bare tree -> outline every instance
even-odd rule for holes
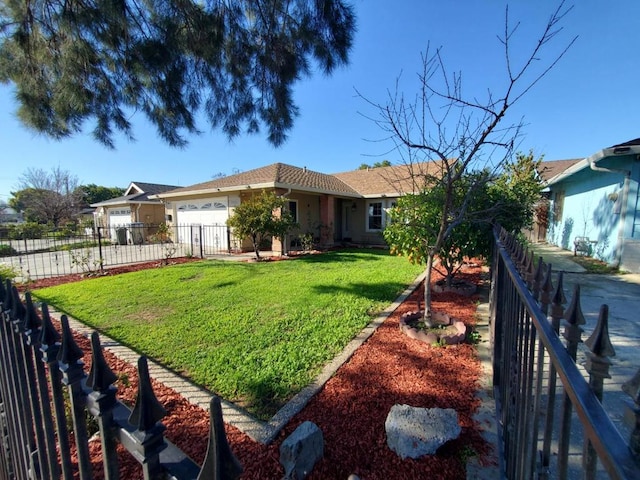
[[[36,168],[28,168],[19,179],[19,190],[12,193],[13,197],[9,203],[17,210],[23,211],[28,219],[42,223],[51,223],[57,227],[63,222],[74,218],[82,204],[82,196],[77,177],[57,166],[48,171]]]
[[[419,75],[419,92],[409,101],[400,90],[398,81],[394,92],[389,90],[387,102],[383,105],[366,100],[379,114],[372,119],[386,134],[413,179],[414,192],[427,192],[437,186],[444,192],[441,208],[435,220],[420,225],[425,237],[416,240],[426,247],[425,311],[423,316],[426,324],[431,326],[431,273],[435,258],[454,228],[467,219],[470,203],[483,182],[491,181],[499,170],[513,157],[524,124],[522,119],[510,123],[505,120],[508,110],[532,90],[561,59],[578,37],[571,39],[559,49],[552,47],[554,39],[562,30],[561,22],[571,9],[562,2],[551,15],[541,34],[533,43],[528,54],[522,55],[523,60],[519,63],[515,61],[511,47],[520,25],[510,26],[508,7],[505,12],[504,33],[498,38],[504,50],[505,66],[505,78],[500,79],[503,86],[497,89],[489,86],[484,97],[468,96],[463,92],[462,74],[458,72],[450,73],[445,66],[441,49],[428,49],[422,56],[422,69]],[[462,181],[470,171],[484,171],[484,175],[477,175],[477,181],[467,184]],[[412,258],[411,246],[397,245],[395,250]],[[551,49],[549,62],[540,60]],[[408,213],[406,218],[416,222],[422,221]],[[461,202],[459,192],[460,188],[465,189]]]

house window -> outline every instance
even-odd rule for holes
[[[368,209],[367,213],[368,217],[367,224],[367,231],[377,231],[382,230],[383,221],[383,206],[382,202],[368,202]]]
[[[289,211],[293,218],[294,222],[298,223],[298,210],[297,205],[298,201],[292,200],[288,202],[287,209]]]

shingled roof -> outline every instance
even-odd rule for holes
[[[248,188],[289,188],[307,191],[357,197],[359,193],[342,181],[334,176],[282,163],[275,163],[267,166],[193,185],[173,190],[159,196],[166,197],[180,196],[186,194],[198,194],[215,192],[223,190],[236,190]]]
[[[127,204],[130,203],[158,203],[157,198],[149,198],[150,196],[176,189],[178,186],[138,182],[131,182],[125,193],[125,195],[89,205],[92,207],[100,207]]]
[[[563,172],[577,163],[584,159],[569,159],[567,160],[545,161],[541,162],[538,171],[542,180],[545,182],[547,182],[559,174]]]
[[[373,197],[382,195],[393,196],[419,191],[428,176],[442,176],[442,162],[427,162],[410,165],[402,165],[371,168],[338,173],[333,175],[351,187],[361,195],[367,197]]]
[[[248,171],[173,190],[159,195],[160,199],[188,195],[217,193],[223,191],[266,188],[290,188],[296,190],[350,197],[396,196],[413,191],[424,183],[425,174],[438,176],[442,174],[440,162],[427,162],[413,165],[409,167],[405,165],[357,170],[333,174],[326,174],[282,163],[276,163]]]

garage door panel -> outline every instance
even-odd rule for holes
[[[208,229],[188,228],[188,226],[201,226],[206,227],[214,225],[226,225],[226,221],[228,217],[228,200],[226,196],[218,198],[196,201],[176,202],[178,231],[178,242],[183,243],[202,244],[206,246],[225,249],[228,247],[227,242],[226,235],[207,235]]]

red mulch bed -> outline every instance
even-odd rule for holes
[[[480,403],[475,394],[479,387],[480,365],[473,345],[463,344],[438,348],[429,346],[404,336],[399,330],[399,316],[408,311],[414,310],[423,293],[421,287],[397,309],[309,403],[285,428],[271,445],[265,446],[255,442],[232,426],[226,424],[226,432],[232,449],[244,467],[243,479],[281,479],[284,471],[279,463],[279,445],[302,422],[310,420],[319,426],[324,436],[324,457],[315,467],[309,479],[345,479],[353,472],[365,480],[384,479],[465,479],[464,452],[472,450],[480,455],[481,461],[488,462],[490,447],[481,436],[479,426],[472,418]],[[403,460],[387,447],[384,425],[387,414],[395,403],[424,407],[454,408],[458,413],[462,431],[460,437],[446,444],[437,453],[417,460]],[[154,392],[169,413],[162,421],[167,426],[166,436],[198,463],[202,464],[208,441],[209,425],[208,413],[188,403],[179,393],[154,381]],[[475,323],[476,297],[464,297],[450,293],[436,293],[433,297],[433,307],[460,319],[472,327]],[[134,367],[105,351],[105,357],[116,374],[127,374],[129,381],[128,387],[118,382],[118,397],[131,405],[136,400],[137,374]],[[121,451],[120,478],[141,478],[141,471],[135,460]],[[99,442],[92,442],[95,478],[103,478]],[[480,267],[466,267],[463,275],[465,279],[479,283]],[[72,278],[40,280],[30,287],[37,288],[80,278]],[[155,263],[118,268],[118,273],[153,267]],[[89,340],[76,334],[76,340],[84,352],[90,352]],[[88,372],[91,355],[87,353],[85,357]]]

